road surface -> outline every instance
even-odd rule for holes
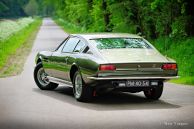
[[[17,76],[0,79],[0,129],[154,129],[165,128],[174,129],[172,128],[189,129],[194,128],[194,87],[167,83],[165,85],[164,91],[163,95],[159,101],[150,101],[144,98],[143,93],[134,94],[126,93],[111,93],[95,98],[94,103],[82,103],[75,100],[72,93],[72,89],[64,86],[61,86],[54,91],[41,91],[36,85],[33,79],[34,58],[38,51],[45,50],[53,50],[67,35],[64,31],[57,26],[51,19],[44,19],[43,23],[37,36],[31,52],[25,64],[23,73]]]

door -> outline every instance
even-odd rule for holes
[[[65,80],[69,81],[69,72],[71,67],[67,64],[67,63],[71,56],[75,47],[79,41],[80,40],[76,37],[70,37],[64,44],[61,49],[60,49],[52,54],[51,60],[52,64],[56,67],[53,67],[52,73],[53,77],[54,77]]]
[[[44,51],[43,55],[44,55],[42,58],[42,60],[45,72],[49,75],[48,76],[54,77],[53,76],[53,71],[54,71],[56,67],[55,62],[52,61],[53,58],[52,55],[57,55],[58,51],[61,50],[69,38],[68,37],[54,50],[56,51]]]

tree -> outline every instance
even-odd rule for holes
[[[193,1],[191,0],[54,0],[43,0],[43,6],[48,10],[48,15],[53,15],[57,17],[61,18],[73,24],[83,27],[88,31],[96,32],[102,32],[106,31],[111,32],[111,31],[116,32],[140,33],[147,38],[155,39],[161,37],[168,36],[174,38],[194,35],[194,9],[192,5]]]
[[[26,6],[24,8],[26,14],[30,16],[34,16],[38,14],[38,5],[36,1],[37,0],[30,0]]]
[[[26,16],[25,11],[24,13],[23,6],[29,1],[27,0],[1,0],[0,5],[0,17],[17,17]]]
[[[8,7],[1,2],[0,3],[0,13],[4,13],[2,12],[5,11],[9,9]]]

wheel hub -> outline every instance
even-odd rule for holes
[[[82,84],[83,86],[82,81],[82,79],[80,75],[77,75],[75,79],[75,94],[76,98],[79,98],[81,96],[82,90]]]
[[[42,86],[47,86],[49,83],[49,79],[47,78],[47,74],[45,72],[43,68],[40,68],[37,74],[38,80]]]

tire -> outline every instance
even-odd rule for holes
[[[77,101],[86,102],[88,102],[92,100],[92,97],[93,91],[91,87],[85,85],[85,84],[79,71],[78,71],[76,72],[75,73],[73,79],[73,90],[74,96]]]
[[[158,87],[154,87],[144,91],[144,95],[145,95],[147,99],[156,100],[157,100],[161,97],[163,90],[163,81],[161,84],[160,83]]]
[[[57,88],[58,86],[58,84],[50,82],[49,81],[47,77],[46,78],[46,73],[45,73],[41,62],[37,64],[34,70],[34,79],[38,87],[42,90],[53,90]]]

